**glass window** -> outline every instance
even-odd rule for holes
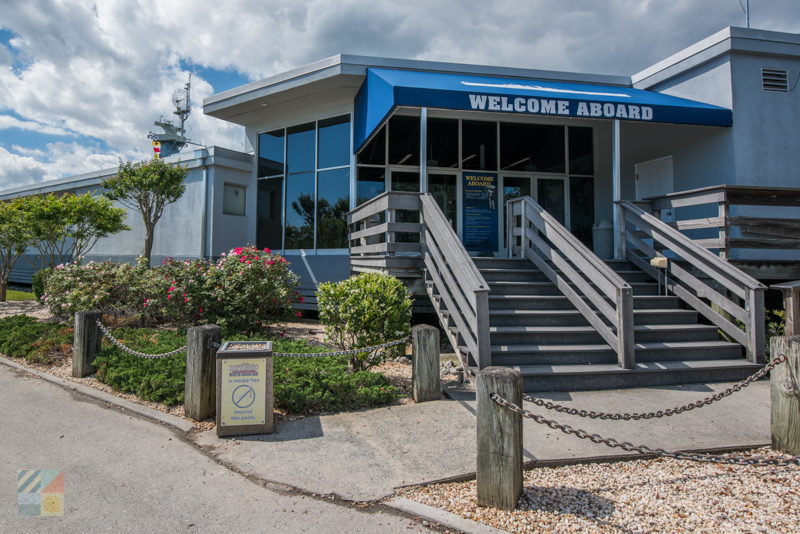
[[[592,227],[594,223],[594,196],[593,179],[589,177],[570,177],[570,183],[571,231],[577,237],[586,245],[591,249],[593,236]]]
[[[565,224],[565,184],[564,180],[538,178],[537,183],[538,203],[547,211],[557,219],[561,224]]]
[[[245,197],[246,187],[239,185],[225,183],[223,187],[223,214],[245,216]]]
[[[462,168],[472,170],[497,170],[497,127],[495,122],[462,121]]]
[[[349,168],[331,170],[318,172],[317,201],[317,248],[348,248],[347,240],[348,236],[346,219],[346,215],[349,210]]]
[[[457,192],[456,179],[456,175],[450,174],[428,174],[428,189],[434,198],[453,228],[456,229],[457,205],[456,196]]]
[[[258,134],[258,176],[262,177],[279,175],[283,174],[284,156],[284,131],[282,129],[271,132]]]
[[[593,174],[593,141],[592,128],[584,127],[569,127],[569,170],[570,174]]]
[[[548,172],[565,172],[565,161],[564,126],[519,124],[501,123],[500,127],[501,151],[501,168],[505,170],[514,170]]]
[[[389,122],[389,163],[399,165],[419,165],[420,140],[419,133],[420,121],[419,117],[393,116]]]
[[[348,115],[318,121],[318,168],[327,168],[348,165],[350,161],[350,121]]]
[[[289,175],[287,181],[285,228],[285,249],[312,249],[314,245],[314,171]]]
[[[257,212],[256,243],[259,248],[269,248],[278,250],[282,249],[282,220],[283,192],[283,177],[258,181],[257,196]]]
[[[315,123],[308,123],[306,124],[288,128],[287,133],[288,138],[287,143],[287,174],[298,173],[315,170]]]
[[[433,167],[441,167],[456,168],[458,165],[458,120],[442,119],[433,118],[428,120],[427,143],[427,165]]]
[[[420,192],[419,173],[417,172],[398,172],[396,171],[391,173],[391,191],[401,191]]]
[[[380,130],[364,148],[357,154],[357,162],[361,164],[385,165],[386,159],[386,128],[384,125]]]
[[[358,167],[357,194],[357,199],[356,204],[359,205],[385,192],[385,172],[384,168],[365,167]]]

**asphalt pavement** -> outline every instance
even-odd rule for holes
[[[333,502],[284,489],[261,485],[211,459],[184,438],[180,432],[128,414],[97,401],[4,366],[0,367],[0,533],[120,533],[210,532],[233,533],[277,532],[337,532],[360,533],[426,532],[420,521],[399,515],[379,505],[361,507]],[[64,472],[64,516],[40,517],[19,515],[16,474],[23,469],[59,470]]]

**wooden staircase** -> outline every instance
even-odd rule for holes
[[[761,366],[745,360],[742,345],[721,340],[716,326],[700,323],[697,311],[683,308],[676,296],[659,296],[657,282],[630,263],[622,261],[606,262],[633,287],[636,366],[632,369],[623,369],[617,363],[617,354],[559,290],[531,261],[522,259],[474,258],[474,262],[490,287],[489,304],[491,351],[491,364],[517,368],[523,373],[525,391],[602,389],[698,382],[739,380],[755,372]],[[453,325],[446,324],[452,335],[458,335]],[[439,307],[439,297],[433,293],[434,306]]]

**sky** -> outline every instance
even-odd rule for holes
[[[243,128],[202,114],[202,101],[206,96],[339,53],[510,66],[549,70],[630,75],[726,27],[745,26],[744,0],[409,0],[215,0],[106,0],[95,2],[76,0],[0,0],[0,189],[115,167],[123,160],[140,161],[153,156],[147,132],[160,130],[151,124],[161,116],[172,117],[171,93],[185,84],[191,72],[193,109],[187,124],[187,136],[196,143],[245,150]],[[750,0],[752,28],[800,33],[800,0]]]

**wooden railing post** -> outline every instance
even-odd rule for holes
[[[474,292],[476,323],[476,332],[478,351],[476,360],[479,370],[492,365],[492,361],[489,318],[489,305],[488,301],[489,289],[477,290]]]
[[[718,216],[720,220],[720,224],[718,236],[721,248],[719,254],[722,259],[729,259],[728,240],[728,230],[727,230],[729,210],[728,204],[726,200],[723,200],[718,203]]]
[[[796,336],[800,335],[800,281],[795,281],[784,284],[779,284],[771,286],[772,289],[778,289],[782,291],[784,304],[784,336]]]
[[[216,406],[216,356],[218,348],[211,344],[221,342],[221,328],[215,325],[205,325],[187,329],[185,396],[184,407],[186,416],[199,421],[209,418],[215,414]]]
[[[747,345],[746,349],[748,358],[752,363],[763,363],[765,360],[766,342],[765,331],[765,304],[764,300],[765,292],[765,288],[747,289],[746,309],[747,317],[746,325]]]
[[[793,455],[800,455],[800,338],[776,337],[770,339],[770,351],[773,359],[783,354],[787,357],[785,362],[776,366],[770,373],[771,405],[771,442],[774,449]]]
[[[101,349],[102,334],[96,323],[101,317],[100,313],[96,311],[75,312],[74,319],[74,331],[72,365],[72,376],[80,378],[87,376],[95,372],[95,367],[92,365],[96,355]]]
[[[438,328],[425,324],[412,327],[412,389],[414,401],[418,403],[441,399],[440,368],[440,344]]]
[[[515,239],[513,233],[513,201],[509,201],[505,203],[506,222],[505,220],[506,228],[506,237],[507,255],[510,259],[514,257],[514,249]]]
[[[522,433],[522,416],[496,404],[490,397],[493,392],[518,406],[522,406],[522,377],[520,372],[506,367],[489,367],[479,372],[476,386],[477,414],[477,462],[476,477],[478,505],[510,510],[515,509],[523,488],[522,471],[523,460]]]
[[[617,348],[618,365],[624,369],[634,369],[636,364],[635,357],[634,325],[633,308],[633,290],[629,287],[617,288],[616,310],[617,312]]]

